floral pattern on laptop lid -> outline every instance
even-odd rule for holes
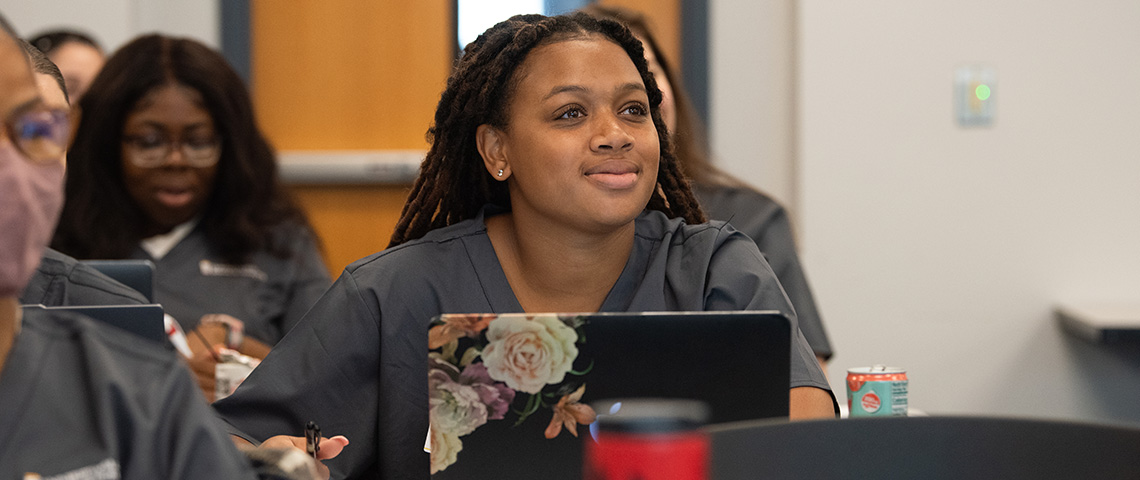
[[[589,406],[580,402],[586,387],[585,376],[593,366],[591,362],[579,358],[579,346],[585,343],[584,326],[587,320],[583,315],[542,314],[538,315],[451,314],[439,316],[429,328],[429,401],[431,473],[436,473],[462,460],[463,437],[490,422],[510,422],[516,427],[526,422],[549,422],[544,432],[545,439],[557,438],[564,431],[574,436],[578,436],[578,426],[593,423],[597,416]]]

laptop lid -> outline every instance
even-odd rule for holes
[[[150,260],[143,260],[126,259],[122,260],[83,260],[82,263],[93,268],[107,276],[139,292],[149,301],[153,301],[153,281],[155,266]]]
[[[787,416],[790,381],[790,322],[778,312],[658,312],[650,313],[443,315],[434,319],[429,331],[429,380],[433,479],[528,478],[581,479],[583,441],[590,441],[589,426],[580,424],[590,404],[605,400],[635,398],[676,398],[701,400],[708,406],[710,423]]]
[[[144,338],[169,345],[164,326],[164,314],[162,306],[155,304],[147,305],[111,305],[89,306],[62,306],[46,307],[42,305],[27,305],[23,308],[37,308],[49,311],[65,311],[81,314],[103,323],[109,324]]]

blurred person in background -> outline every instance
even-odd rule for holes
[[[311,226],[279,182],[275,154],[257,126],[249,94],[243,82],[219,53],[194,40],[149,34],[133,40],[112,55],[80,103],[82,115],[68,159],[65,202],[52,247],[80,259],[147,259],[155,263],[154,299],[186,330],[195,356],[190,362],[208,399],[214,398],[216,350],[222,346],[259,359],[294,325],[331,283]]]
[[[777,201],[714,166],[710,161],[704,129],[671,63],[663,55],[658,43],[650,31],[649,23],[643,14],[625,8],[595,4],[582,8],[585,13],[618,21],[628,26],[645,46],[646,58],[662,92],[661,113],[675,142],[675,153],[685,173],[692,181],[692,188],[700,203],[711,219],[727,221],[740,231],[752,238],[771,266],[789,298],[798,317],[800,328],[824,370],[833,352],[808,282],[799,261],[788,214]]]
[[[77,102],[86,92],[94,78],[105,63],[104,49],[91,37],[75,30],[54,30],[41,33],[31,38],[30,43],[45,54],[63,73],[67,91],[73,102]]]
[[[149,303],[142,294],[108,277],[96,270],[70,257],[47,247],[42,260],[19,298],[21,304],[40,304],[48,306],[83,305],[120,305]],[[57,66],[42,52],[27,42],[19,41],[20,45],[27,56],[32,68],[34,78],[43,103],[50,111],[63,113],[70,111],[70,104],[63,76]],[[61,150],[58,160],[63,164],[66,159],[66,152]]]
[[[235,449],[206,405],[194,393],[194,384],[185,367],[163,348],[139,341],[130,334],[71,313],[20,309],[17,298],[34,270],[51,235],[63,200],[64,164],[59,161],[68,144],[70,129],[68,110],[41,97],[24,51],[18,45],[8,23],[0,19],[0,140],[0,426],[5,434],[0,443],[0,478],[68,478],[179,479],[254,478],[249,462]]]

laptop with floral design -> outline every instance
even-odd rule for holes
[[[711,423],[787,416],[790,379],[790,322],[778,312],[656,312],[652,313],[537,314],[455,314],[436,317],[429,328],[429,413],[431,429],[425,449],[431,452],[432,479],[531,478],[556,479],[580,479],[583,443],[590,440],[589,426],[597,417],[590,404],[601,400],[651,397],[697,399],[708,405]]]

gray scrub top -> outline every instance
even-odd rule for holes
[[[801,330],[815,354],[828,360],[834,354],[808,282],[799,260],[787,212],[779,203],[762,193],[746,187],[717,186],[706,184],[694,184],[693,189],[700,203],[711,219],[727,221],[734,227],[754,240],[775,273],[795,309]]]
[[[500,313],[523,312],[502,270],[483,223],[486,207],[476,218],[432,231],[422,238],[383,251],[353,263],[232,396],[214,403],[215,410],[231,425],[231,432],[256,442],[275,435],[301,435],[306,422],[315,421],[326,435],[346,435],[351,443],[337,458],[326,462],[336,478],[428,478],[428,456],[422,451],[428,427],[427,332],[431,318],[443,313]],[[796,319],[779,283],[752,241],[723,222],[691,226],[656,211],[646,211],[636,219],[634,246],[625,268],[600,309],[604,312],[692,310],[779,310]],[[831,390],[803,336],[793,329],[791,386],[811,386]]]
[[[47,306],[116,305],[150,304],[141,293],[114,280],[93,268],[86,265],[71,257],[49,248],[44,253],[42,260],[19,298],[20,304],[29,305],[41,304]]]
[[[256,478],[247,460],[236,448],[201,396],[189,371],[171,352],[126,333],[68,312],[25,311],[21,328],[0,377],[0,479],[24,478],[25,473],[37,473],[45,478],[106,479],[227,479]]]
[[[200,228],[196,228],[160,259],[155,259],[139,247],[130,258],[151,260],[155,264],[154,299],[188,332],[197,327],[202,315],[219,313],[230,315],[244,322],[245,334],[273,347],[294,325],[332,283],[313,237],[303,228],[289,223],[278,227],[274,238],[284,243],[292,254],[283,258],[266,251],[254,252],[247,264],[231,265],[224,262],[213,252]]]

